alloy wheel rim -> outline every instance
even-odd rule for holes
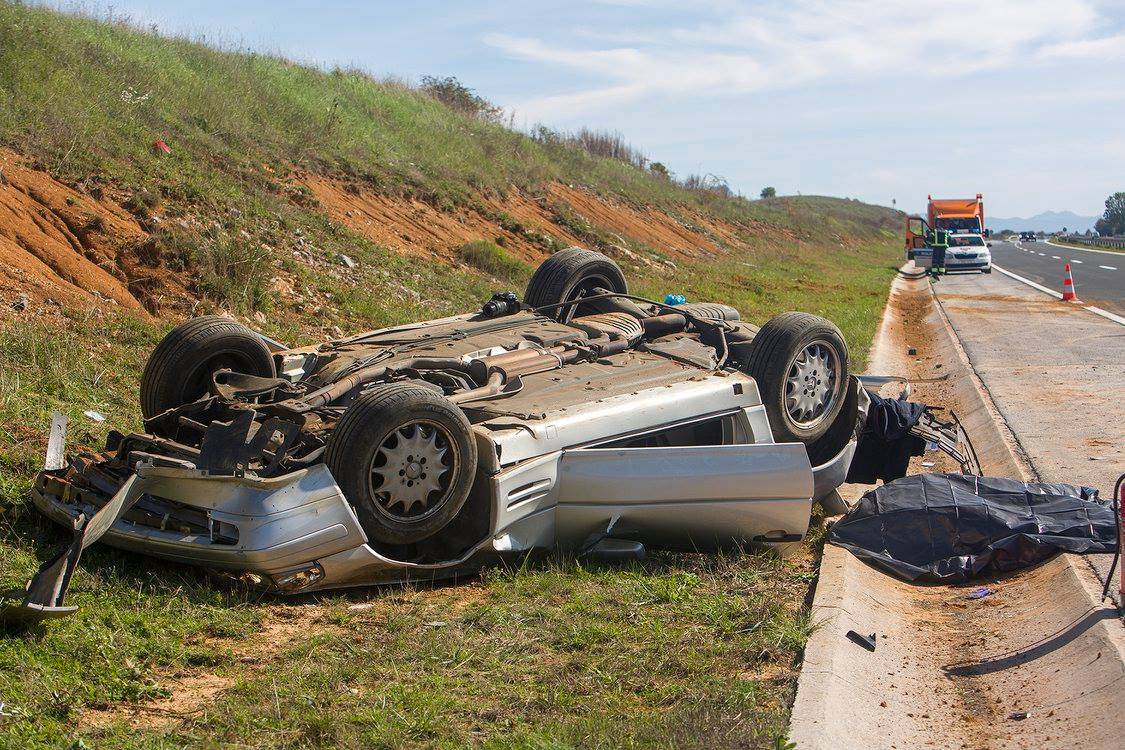
[[[391,520],[401,523],[413,523],[428,517],[437,512],[449,497],[457,455],[457,447],[447,429],[437,423],[425,420],[415,420],[400,426],[388,433],[372,456],[369,474],[369,485],[376,509]]]
[[[786,411],[797,426],[804,428],[811,427],[832,410],[838,397],[837,386],[841,377],[841,358],[835,346],[825,340],[816,340],[803,348],[794,358],[790,365],[786,381],[785,400]]]

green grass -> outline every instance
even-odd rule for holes
[[[512,257],[504,249],[494,242],[486,240],[476,240],[464,244],[458,249],[457,254],[458,259],[479,270],[498,279],[509,281],[516,280],[527,280],[530,276],[530,267],[524,262]]]
[[[161,563],[96,545],[85,554],[69,600],[81,607],[77,616],[28,633],[0,637],[0,747],[59,747],[83,738],[89,747],[147,748],[238,744],[251,747],[767,747],[783,735],[808,622],[804,603],[811,575],[807,562],[782,562],[766,552],[721,556],[657,553],[643,565],[586,568],[572,560],[538,557],[517,568],[492,570],[481,582],[420,589],[385,588],[288,604],[223,589],[192,568]],[[62,327],[32,320],[0,330],[0,591],[20,584],[66,535],[34,512],[27,493],[42,458],[50,411],[58,407],[71,417],[71,445],[99,446],[108,426],[137,428],[137,378],[148,352],[167,326],[124,317],[92,318],[75,315]],[[657,297],[668,291],[737,304],[752,321],[792,307],[822,313],[840,322],[856,359],[865,352],[885,299],[897,243],[889,238],[862,249],[809,258],[810,248],[772,246],[724,260],[629,276],[639,292]],[[474,273],[442,271],[356,245],[357,280],[314,279],[337,307],[324,313],[351,331],[360,323],[382,325],[461,310],[484,299],[489,286]],[[166,726],[136,728],[122,715],[93,727],[81,723],[88,712],[157,699],[175,691],[175,675],[216,674],[230,683],[215,698]],[[317,612],[314,624],[247,665],[237,655],[254,649],[263,626],[311,605]],[[266,329],[297,344],[312,341],[302,326],[273,325]],[[102,426],[81,416],[87,408],[108,416]],[[392,298],[389,286],[414,294]]]
[[[0,634],[0,747],[351,747],[768,747],[783,734],[806,630],[811,564],[753,552],[725,557],[656,553],[641,566],[591,567],[547,556],[488,572],[479,581],[419,589],[392,587],[282,603],[223,588],[195,570],[95,546],[85,554],[71,590],[79,615],[29,633]],[[564,146],[545,146],[511,130],[458,115],[411,88],[354,71],[320,71],[268,56],[242,54],[0,1],[0,140],[68,184],[99,185],[138,216],[166,267],[189,278],[203,305],[259,313],[258,328],[295,346],[334,335],[475,309],[498,285],[520,288],[532,269],[487,239],[460,248],[461,266],[392,252],[325,218],[292,177],[310,169],[392,194],[409,193],[442,208],[481,207],[480,195],[517,188],[538,196],[551,180],[579,184],[633,205],[655,205],[689,226],[695,212],[729,221],[737,238],[725,255],[691,260],[634,242],[619,256],[633,291],[660,299],[667,292],[733,304],[755,323],[790,308],[815,312],[840,324],[859,370],[878,321],[899,251],[899,214],[853,201],[815,196],[748,201],[689,191],[633,167]],[[0,590],[19,585],[67,536],[32,509],[27,491],[42,458],[50,412],[57,408],[71,417],[70,446],[100,447],[108,428],[138,429],[137,380],[148,352],[173,322],[70,312],[59,322],[27,315],[0,329]],[[159,699],[183,676],[223,679],[215,697],[168,723],[87,722],[96,711]],[[618,229],[598,226],[562,203],[548,206],[558,225],[610,252]],[[263,647],[260,634],[293,616],[306,625]],[[162,136],[174,152],[159,158],[149,147]],[[497,226],[527,235],[513,218],[497,215]],[[81,415],[90,408],[109,417],[100,425]],[[535,241],[556,250],[560,241],[544,234]]]
[[[193,568],[157,562],[95,544],[84,556],[68,601],[81,606],[78,615],[29,632],[0,635],[0,747],[54,748],[81,740],[89,747],[155,748],[236,745],[254,747],[688,747],[767,746],[784,734],[798,657],[809,628],[803,602],[811,575],[806,558],[787,563],[768,553],[713,555],[655,553],[641,565],[593,566],[548,555],[488,571],[478,580],[433,587],[392,587],[289,601],[262,599],[217,585]],[[101,320],[76,316],[60,327],[33,321],[0,329],[0,590],[18,586],[67,535],[35,513],[28,499],[29,482],[41,459],[49,412],[58,407],[70,416],[72,445],[100,445],[107,425],[136,427],[135,377],[162,328],[125,317]],[[169,723],[130,722],[127,712],[87,724],[97,711],[166,698],[174,693],[178,675],[215,675],[224,681],[220,694]],[[306,625],[266,648],[257,641],[270,624],[312,610]],[[81,416],[90,407],[108,415],[102,426]]]
[[[348,251],[352,236],[322,219],[298,179],[302,170],[334,175],[385,193],[414,195],[440,208],[482,207],[481,193],[504,194],[513,186],[535,196],[551,181],[579,184],[634,205],[656,205],[674,214],[686,208],[733,222],[754,235],[764,223],[807,234],[810,241],[832,243],[834,235],[853,239],[899,224],[898,213],[854,201],[812,197],[753,201],[690,190],[621,161],[595,157],[573,146],[540,143],[519,132],[456,112],[411,87],[353,70],[318,70],[273,56],[220,50],[192,41],[156,36],[119,21],[108,22],[0,1],[0,143],[12,147],[64,182],[89,190],[102,186],[131,209],[155,240],[155,253],[173,270],[183,270],[194,291],[236,311],[271,310],[270,269],[304,247],[297,238],[305,239],[327,259]],[[595,244],[613,228],[590,227],[562,206],[558,220]],[[171,144],[171,155],[156,154],[151,145],[159,137]]]

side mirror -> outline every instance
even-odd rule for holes
[[[986,243],[987,247],[991,248],[993,245],[993,243],[992,242],[988,242]]]

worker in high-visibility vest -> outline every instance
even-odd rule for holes
[[[949,245],[949,234],[948,230],[934,229],[931,233],[929,244],[933,250],[930,270],[930,274],[933,278],[937,278],[946,273],[945,264],[946,252]]]

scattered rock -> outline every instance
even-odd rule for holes
[[[340,252],[337,257],[340,264],[350,269],[357,266],[356,262],[348,256]]]
[[[107,418],[102,414],[93,410],[88,410],[83,412],[83,415],[95,422],[100,423],[104,422]]]
[[[18,312],[22,312],[28,308],[30,300],[26,293],[21,293],[15,302],[11,304],[12,309]]]
[[[914,347],[909,347],[908,350],[908,355],[912,356],[917,354],[917,349]]]
[[[2,169],[0,169],[0,186],[6,186],[10,184],[4,174]]]

